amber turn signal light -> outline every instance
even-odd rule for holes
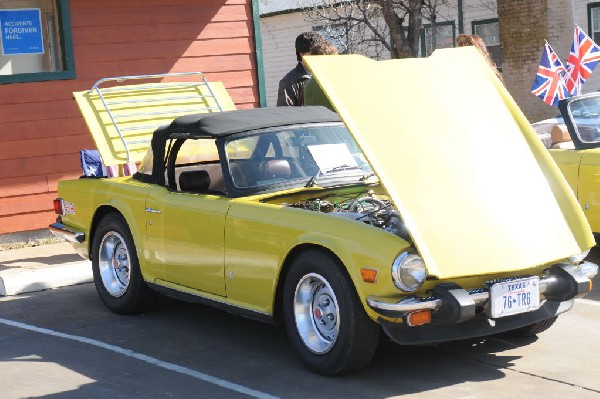
[[[405,318],[406,323],[410,326],[417,326],[429,323],[431,322],[431,310],[418,310],[420,311],[415,311],[408,314]]]
[[[360,270],[363,281],[369,283],[376,283],[378,271],[374,269],[366,268],[361,268]]]

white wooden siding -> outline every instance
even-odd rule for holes
[[[297,62],[295,51],[295,39],[301,32],[310,31],[314,28],[305,20],[301,12],[292,13],[282,14],[264,18],[261,18],[261,31],[263,47],[263,58],[267,106],[275,106],[277,99],[278,84],[285,74],[295,67]]]

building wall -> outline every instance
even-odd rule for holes
[[[261,18],[260,24],[263,49],[263,59],[267,106],[274,106],[276,105],[279,80],[297,64],[295,49],[295,39],[297,35],[303,32],[312,30],[312,25],[306,20],[301,12],[295,12],[272,16],[267,18]]]
[[[472,32],[472,22],[477,21],[497,18],[496,5],[496,0],[463,0],[463,19],[464,33],[471,34]]]
[[[539,21],[547,21],[549,17],[546,0],[532,2],[524,1],[498,0],[498,7],[502,53],[503,57],[503,75],[506,86],[513,97],[532,121],[544,119],[551,116],[550,112],[552,108],[533,96],[529,90],[539,64],[541,52],[544,45],[544,39],[548,37],[547,24],[543,23],[532,24],[531,16],[536,15]]]
[[[95,81],[103,77],[191,71],[203,71],[209,81],[223,81],[238,108],[258,107],[258,101],[251,0],[127,0],[70,0],[73,49],[76,68],[76,80],[5,84],[0,86],[0,234],[44,228],[56,218],[52,210],[52,199],[56,197],[57,182],[62,179],[78,178],[81,174],[78,153],[81,149],[94,148],[94,144],[72,97],[72,92],[89,89]]]
[[[484,20],[493,18],[497,18],[496,7],[496,0],[462,0],[463,20],[464,33],[471,33],[471,22],[473,21]],[[447,21],[454,21],[457,34],[459,29],[458,16],[458,0],[449,0],[439,6],[437,10],[438,22]],[[423,22],[428,23],[425,19]]]

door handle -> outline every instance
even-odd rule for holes
[[[159,214],[163,212],[160,210],[155,209],[148,207],[147,208],[146,206],[145,211],[151,213],[155,213]]]

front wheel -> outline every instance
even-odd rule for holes
[[[312,370],[324,375],[334,375],[347,374],[362,369],[369,363],[376,349],[380,331],[379,326],[368,317],[364,310],[351,281],[338,262],[329,255],[320,251],[313,250],[302,254],[294,260],[286,277],[283,295],[284,322],[291,342],[300,359]]]
[[[158,294],[150,290],[143,280],[141,273],[134,242],[127,224],[122,216],[114,212],[102,218],[95,233],[92,244],[92,265],[95,287],[103,303],[112,311],[119,314],[132,314],[141,312],[152,305]]]

